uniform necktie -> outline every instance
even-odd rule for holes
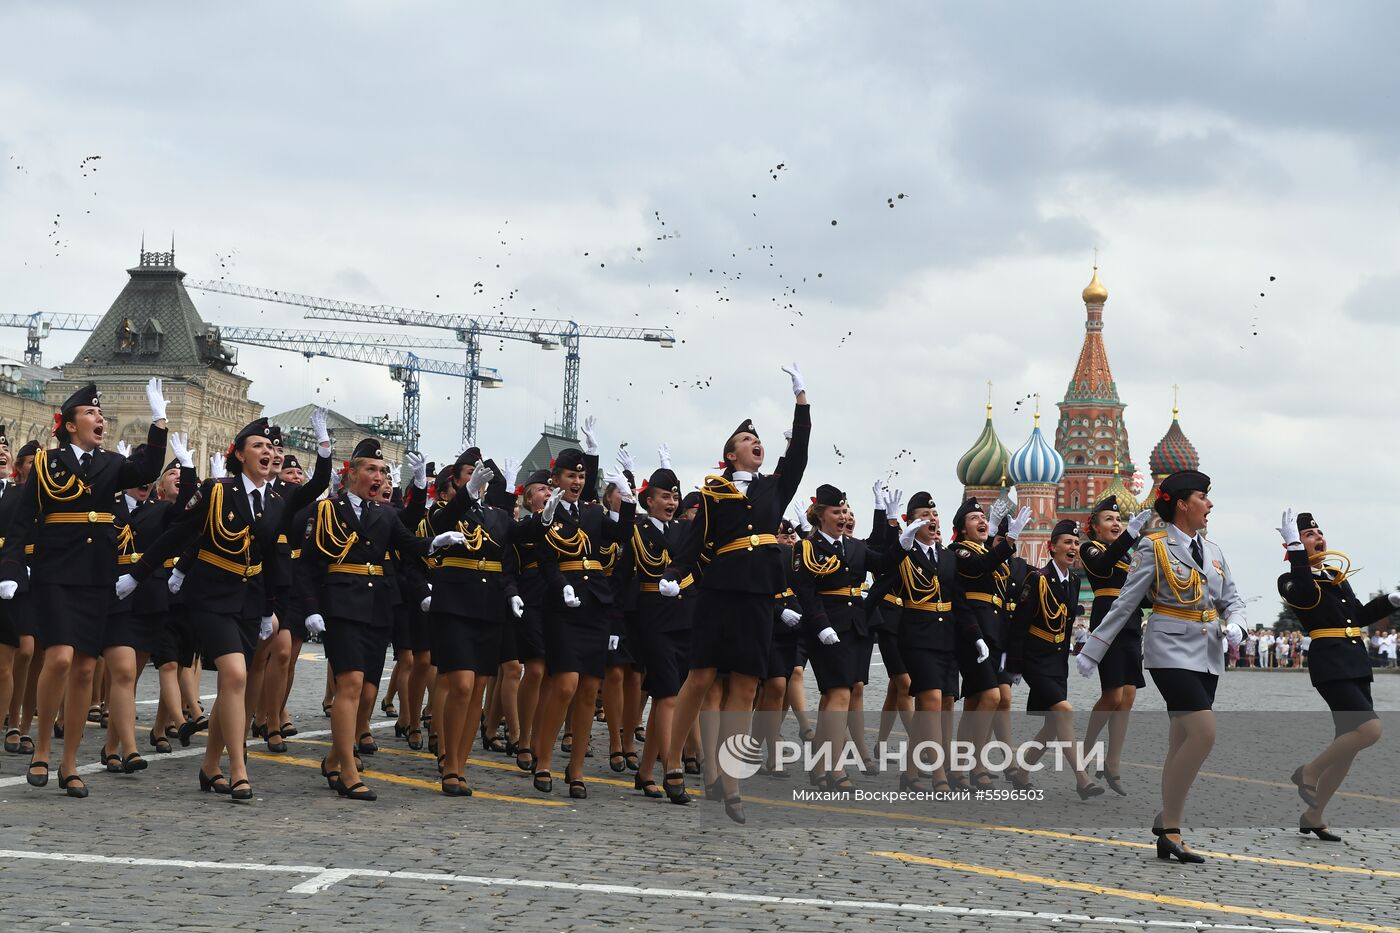
[[[92,459],[92,453],[84,452],[80,459],[80,463],[81,473],[85,479],[88,475]]]
[[[836,550],[841,559],[844,560],[845,556],[844,545],[844,538],[837,538],[835,544]]]
[[[1204,567],[1203,553],[1203,549],[1199,538],[1193,538],[1191,545],[1191,553],[1194,560],[1198,566]]]
[[[253,513],[255,518],[260,516],[263,508],[262,501],[262,496],[260,490],[254,489],[251,493],[251,497]]]

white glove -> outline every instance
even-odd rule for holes
[[[874,500],[876,510],[883,510],[885,503],[885,493],[886,487],[883,480],[877,479],[872,486],[872,493]]]
[[[420,603],[420,611],[425,612],[431,611],[430,610],[432,599],[431,595],[423,598]]]
[[[902,548],[907,551],[911,551],[915,542],[917,533],[921,528],[929,524],[929,519],[919,519],[906,526],[899,538],[899,542]]]
[[[792,628],[798,626],[801,620],[802,615],[789,608],[783,608],[781,615],[781,620],[787,627]]]
[[[790,443],[792,436],[793,431],[789,428],[782,432],[784,437],[786,441]]]
[[[989,530],[988,533],[989,537],[995,537],[1001,521],[1008,513],[1008,505],[1006,501],[1000,498],[994,501],[987,514],[987,518]]]
[[[577,608],[581,606],[581,600],[575,595],[575,591],[571,585],[566,584],[562,590],[562,600],[565,606],[569,608]]]
[[[840,642],[839,637],[833,628],[828,626],[818,633],[818,638],[821,644],[829,646]]]
[[[401,488],[401,468],[397,465],[391,465],[389,469],[392,488]]]
[[[0,581],[0,600],[11,600],[15,595],[19,584],[15,581]]]
[[[666,469],[671,469],[671,459],[669,446],[664,442],[657,447],[657,453],[660,467]]]
[[[162,382],[161,378],[151,378],[146,387],[146,394],[151,413],[151,419],[153,423],[166,419],[166,411],[167,403],[163,395]]]
[[[608,471],[604,476],[605,482],[616,486],[623,501],[630,502],[635,502],[635,495],[630,484],[624,473]]]
[[[1389,602],[1393,607],[1400,608],[1400,591],[1395,591],[1388,594],[1387,598]]]
[[[617,453],[616,460],[620,468],[625,472],[632,472],[635,476],[635,460],[625,447],[620,446]]]
[[[311,428],[318,446],[323,447],[329,447],[331,441],[327,426],[327,410],[318,406],[312,410],[309,420]]]
[[[1031,521],[1031,510],[1027,507],[1023,506],[1017,514],[1011,521],[1008,530],[1007,537],[1012,540],[1016,539]]]
[[[186,575],[179,569],[173,569],[169,577],[167,583],[167,589],[172,594],[179,594]]]
[[[794,396],[802,394],[805,390],[805,384],[797,364],[795,362],[782,366],[782,371],[790,376]]]
[[[620,642],[620,639],[618,635],[610,635],[608,642],[608,650],[613,651],[617,650]]]
[[[581,429],[583,452],[589,455],[597,455],[598,449],[595,432],[596,422],[596,416],[590,415],[585,418]]]
[[[340,470],[333,470],[331,476],[329,483],[329,496],[332,498],[336,497],[344,484],[344,477]]]
[[[977,639],[975,645],[977,652],[976,663],[981,663],[987,660],[990,656],[990,650],[984,639]]]
[[[320,634],[324,633],[326,628],[324,619],[322,615],[318,613],[307,616],[305,620],[305,628],[309,634]]]
[[[138,587],[138,583],[131,574],[124,574],[119,577],[115,584],[115,591],[117,599],[121,600],[126,598],[132,594]]]
[[[886,488],[884,492],[883,503],[883,508],[887,519],[891,519],[898,520],[902,514],[901,506],[903,501],[903,492],[899,489]]]
[[[405,463],[411,471],[412,481],[416,488],[425,489],[427,484],[427,478],[426,461],[422,454],[411,450],[405,456]]]
[[[525,605],[522,597],[516,595],[509,598],[510,606],[513,615],[517,618],[523,617]]]
[[[998,668],[999,672],[1005,671],[1005,667],[1007,658],[1007,653],[1003,652],[1000,657],[1000,660]]]
[[[225,457],[220,454],[212,454],[209,459],[209,477],[215,479],[223,478],[227,475],[225,468]]]
[[[124,458],[129,458],[132,449],[130,445],[123,440],[119,440],[116,445],[116,452]]]
[[[1082,676],[1087,677],[1092,676],[1097,668],[1097,662],[1085,655],[1082,650],[1079,654],[1075,655],[1076,665]]]
[[[1295,512],[1291,508],[1285,510],[1282,514],[1281,523],[1277,530],[1288,550],[1303,549]]]
[[[272,637],[279,629],[279,624],[275,615],[271,615],[262,617],[259,634],[259,641],[265,641]]]
[[[793,516],[794,524],[803,534],[809,533],[812,527],[804,510],[800,507],[798,503],[794,502],[791,506],[791,512]]]
[[[662,578],[658,583],[658,591],[661,596],[671,598],[678,596],[680,593],[680,586],[676,581]]]
[[[1018,673],[1010,675],[1010,681],[1011,685],[1016,686],[1022,684],[1022,675]]]
[[[188,433],[182,435],[178,432],[169,432],[167,443],[173,457],[181,467],[193,469],[193,454],[188,448]]]
[[[463,544],[465,541],[465,537],[460,531],[447,531],[437,535],[432,541],[430,545],[430,554],[445,547]]]
[[[517,485],[517,479],[521,463],[517,460],[507,457],[502,461],[502,475],[507,491],[513,495]]]
[[[1151,509],[1141,511],[1134,515],[1128,522],[1126,526],[1128,533],[1134,537],[1139,537],[1143,529],[1150,520],[1153,514]]]
[[[543,507],[540,512],[540,519],[543,524],[551,524],[559,502],[563,494],[563,488],[555,488]]]
[[[484,465],[482,461],[478,460],[475,465],[473,473],[466,485],[466,493],[479,502],[490,482],[495,476],[494,471]]]
[[[1234,648],[1238,647],[1243,640],[1245,634],[1243,628],[1234,622],[1226,622],[1224,628],[1224,633],[1229,647]]]

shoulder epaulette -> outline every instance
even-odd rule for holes
[[[1150,540],[1156,541],[1165,538],[1167,533],[1165,529],[1146,533],[1144,537]]]

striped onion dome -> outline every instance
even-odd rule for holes
[[[1012,482],[1017,485],[1028,483],[1059,484],[1065,470],[1065,460],[1044,437],[1039,424],[1039,416],[1037,412],[1032,433],[1024,445],[1011,455],[1008,468],[1008,474]]]
[[[1185,435],[1179,424],[1178,418],[1179,410],[1173,407],[1173,420],[1168,431],[1151,452],[1149,459],[1149,467],[1153,476],[1164,476],[1182,470],[1194,470],[1199,468],[1200,462],[1199,456],[1194,446]]]
[[[1007,466],[1009,451],[1000,440],[993,427],[991,414],[992,406],[988,403],[986,420],[983,430],[973,445],[959,460],[956,469],[957,478],[965,486],[991,487],[1000,485]]]

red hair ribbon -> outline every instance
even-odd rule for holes
[[[1170,501],[1172,496],[1159,488],[1157,497],[1159,501]]]
[[[61,411],[54,414],[54,425],[52,433],[56,435],[62,426],[63,420]]]
[[[514,495],[522,495],[524,491],[524,485],[517,485],[514,491]]]

